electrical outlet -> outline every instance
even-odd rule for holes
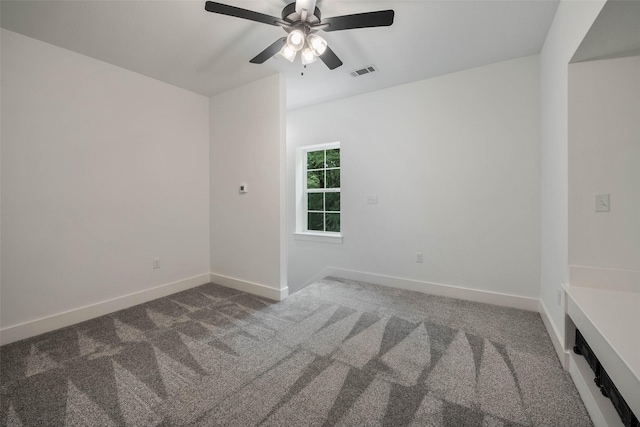
[[[557,305],[559,306],[561,305],[562,297],[562,293],[561,289],[557,289]]]
[[[377,199],[377,195],[368,195],[366,198],[366,203],[369,204],[376,204],[378,203]]]
[[[160,260],[159,258],[155,258],[154,260],[153,258],[153,269],[159,269],[160,267]]]
[[[420,252],[416,252],[416,263],[423,263],[423,254]]]

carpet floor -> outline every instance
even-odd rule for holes
[[[213,284],[208,284],[39,336],[0,347],[0,425],[7,426],[215,426],[592,426],[591,421],[568,374],[562,369],[538,313],[435,296],[327,277],[278,303]]]

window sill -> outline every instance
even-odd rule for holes
[[[293,234],[295,240],[320,242],[327,243],[342,244],[343,240],[342,235],[337,233],[335,234],[320,233],[302,232],[297,232]]]

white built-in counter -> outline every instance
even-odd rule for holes
[[[570,266],[570,285],[563,286],[566,292],[566,310],[571,322],[567,322],[567,343],[572,345],[575,332],[573,325],[579,330],[627,403],[636,415],[640,415],[640,272],[620,270],[609,270]],[[587,385],[593,383],[593,374],[587,370],[582,370],[582,375],[590,378],[582,378]],[[571,375],[576,375],[580,370],[574,370]],[[601,395],[593,398],[601,401]],[[591,386],[591,390],[598,390]],[[581,358],[572,358],[576,361]]]

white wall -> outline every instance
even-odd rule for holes
[[[640,119],[640,56],[625,58],[571,64],[569,68],[569,264],[575,265],[640,271]],[[595,212],[594,194],[610,193],[611,211],[607,213]]]
[[[568,244],[568,136],[568,64],[579,45],[605,3],[604,1],[562,1],[559,6],[540,55],[541,131],[541,246],[540,299],[554,330],[551,335],[555,343],[564,346],[564,310],[556,301],[557,293],[561,284],[567,282]]]
[[[208,99],[150,78],[2,29],[2,327],[6,328],[209,272]],[[152,269],[153,258],[160,258],[161,269]]]
[[[280,76],[275,75],[210,98],[210,187],[211,191],[210,220],[210,262],[213,281],[276,298],[279,293],[270,291],[286,289],[285,258],[282,253],[284,246],[281,236],[284,229],[284,184],[282,171],[285,167],[285,151],[283,118],[285,114],[284,82]],[[239,194],[239,185],[245,183],[248,189],[246,194]]]
[[[2,162],[1,158],[2,146],[2,109],[0,104],[0,331],[2,328],[2,271],[1,267],[2,241],[2,230],[1,226],[2,220],[2,196],[1,198],[2,190],[1,180],[2,172]],[[1,54],[0,56],[0,82],[2,81]],[[2,33],[0,30],[0,49],[2,45]],[[0,83],[0,100],[2,99],[2,86]]]
[[[538,56],[532,56],[439,77],[289,112],[287,118],[289,216],[289,288],[298,290],[324,268],[331,267],[514,295],[537,298],[539,284],[540,242],[539,101]],[[294,240],[294,156],[296,146],[341,141],[342,169],[342,224],[344,240],[342,245]],[[365,204],[366,195],[378,195],[378,205]],[[415,263],[416,251],[424,253],[424,264]]]

